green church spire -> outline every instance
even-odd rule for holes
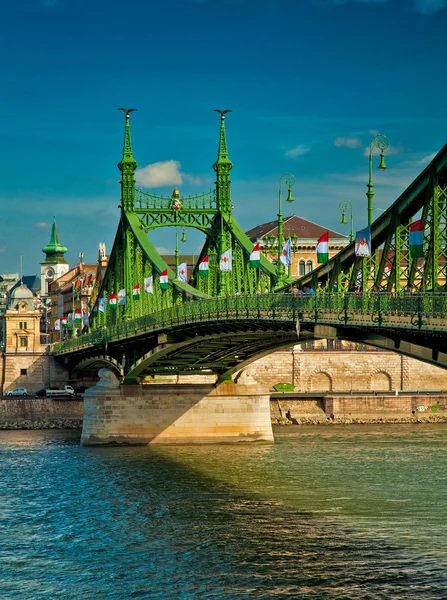
[[[221,121],[218,154],[217,160],[213,166],[217,176],[216,182],[217,204],[218,209],[229,213],[231,209],[231,203],[230,186],[231,182],[229,176],[233,165],[228,156],[225,126],[225,115],[230,112],[233,112],[230,110],[214,110],[221,115]]]
[[[51,233],[50,242],[41,250],[46,254],[46,258],[42,262],[41,264],[50,263],[60,263],[69,264],[64,258],[64,254],[67,252],[67,248],[59,243],[58,231],[55,217],[53,217],[53,221]]]
[[[120,181],[122,194],[121,201],[122,210],[133,210],[134,206],[134,187],[135,181],[134,177],[138,164],[133,157],[132,148],[130,128],[130,113],[136,110],[135,108],[126,109],[124,108],[118,108],[125,113],[125,122],[124,139],[122,159],[118,164],[118,167],[121,172],[122,176]]]

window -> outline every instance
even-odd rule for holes
[[[300,276],[305,275],[305,262],[304,260],[300,260],[299,265],[299,273],[298,273]]]
[[[20,347],[25,348],[29,347],[28,346],[28,338],[24,337],[21,337],[20,340]]]
[[[313,269],[313,265],[312,260],[307,260],[306,265],[306,274],[311,272]]]
[[[27,329],[27,322],[19,322],[19,328],[22,329]]]
[[[21,368],[20,370],[20,374],[21,376],[26,375],[27,375],[27,369],[25,368]]]

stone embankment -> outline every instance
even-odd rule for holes
[[[272,424],[284,425],[291,424],[305,425],[338,424],[375,424],[440,423],[447,423],[447,394],[405,394],[385,395],[371,394],[345,395],[328,394],[317,397],[301,396],[297,394],[274,394],[270,401]]]
[[[69,429],[81,429],[83,416],[83,400],[58,399],[42,398],[14,398],[0,399],[0,430]]]
[[[338,425],[355,424],[359,425],[368,424],[403,424],[426,423],[447,423],[447,414],[432,414],[434,415],[414,416],[416,415],[397,417],[371,418],[319,417],[303,417],[297,418],[293,416],[291,419],[283,418],[272,418],[272,425]]]

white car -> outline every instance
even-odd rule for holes
[[[6,396],[28,396],[26,388],[20,387],[18,387],[11,391],[7,392]]]

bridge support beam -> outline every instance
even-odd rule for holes
[[[91,388],[90,394],[84,396],[84,419],[81,445],[103,445],[190,444],[252,442],[274,442],[270,416],[269,394],[260,390],[258,386],[243,385],[230,383],[217,387],[207,384],[159,385],[142,385],[122,386],[111,390]]]

